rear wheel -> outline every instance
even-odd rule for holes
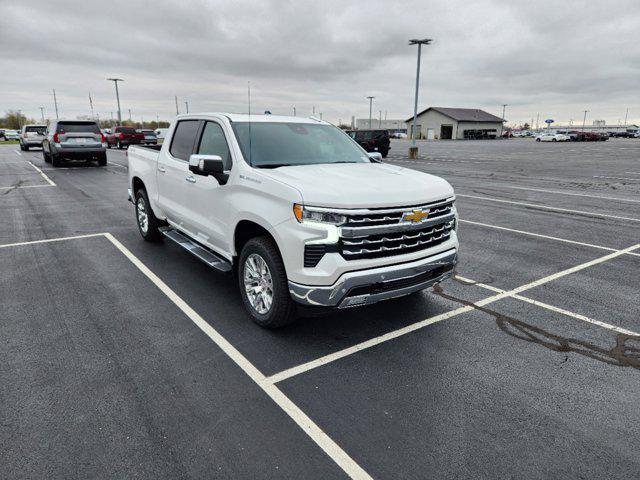
[[[98,155],[98,166],[106,166],[107,164],[107,157],[106,152],[104,152]]]
[[[120,141],[118,139],[117,143],[117,147],[118,149],[122,149],[122,145]]]
[[[273,240],[267,237],[256,237],[248,241],[243,247],[238,264],[238,278],[241,294],[245,307],[255,323],[265,328],[276,328],[284,326],[293,322],[296,316],[296,308],[289,292],[287,277],[280,254]]]
[[[536,142],[540,142],[541,140],[542,139],[538,138],[537,137]]]
[[[49,163],[51,162],[50,156],[44,148],[44,146],[42,151],[43,153],[43,158],[44,162]]]
[[[24,145],[23,148],[24,151],[29,151],[29,147],[28,145]]]
[[[136,218],[139,230],[144,240],[151,242],[156,242],[160,240],[162,236],[159,230],[159,222],[155,216],[151,208],[146,191],[143,189],[139,189],[135,195],[136,203],[135,201]]]

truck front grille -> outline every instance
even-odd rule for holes
[[[405,254],[433,247],[448,240],[454,227],[454,220],[441,224],[428,226],[422,229],[400,232],[392,232],[356,238],[341,239],[341,255],[348,260],[368,258],[375,258]]]

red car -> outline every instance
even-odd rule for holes
[[[108,148],[114,147],[121,148],[125,148],[131,145],[136,145],[142,143],[145,139],[144,134],[137,132],[134,127],[118,126],[113,129],[112,133],[106,136],[107,144]]]

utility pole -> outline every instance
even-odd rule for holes
[[[189,106],[188,101],[183,102],[185,103],[186,111],[187,115],[189,112]]]
[[[45,123],[44,112],[44,108],[45,107],[41,106],[39,108],[41,112],[42,123],[44,124]]]
[[[293,106],[293,113],[294,117],[297,116],[296,113],[296,108],[297,107]]]
[[[385,110],[384,120],[386,121],[387,119],[387,110]]]
[[[315,115],[315,106],[313,106],[312,109],[312,115]]]
[[[159,115],[157,112],[156,117],[156,121],[157,127],[155,128],[159,128]]]
[[[122,122],[121,111],[119,96],[118,83],[119,81],[123,81],[123,79],[115,78],[109,78],[106,80],[114,82],[116,94],[118,111],[118,123],[120,126]]]
[[[322,116],[323,116],[322,112],[319,113],[320,119],[321,120],[322,120]]]
[[[586,116],[589,111],[588,110],[584,110],[584,114],[582,128],[582,132],[584,132],[584,129],[586,121]]]
[[[175,102],[176,111],[176,115],[179,115],[179,111],[178,104],[177,96],[174,96]]]
[[[537,113],[536,120],[536,127],[535,127],[537,131],[539,128],[539,115],[541,114]]]
[[[508,106],[508,104],[503,104],[502,120],[501,137],[504,132],[505,116],[506,106]]]
[[[417,64],[416,77],[413,120],[412,125],[412,145],[409,150],[409,157],[414,159],[418,157],[418,149],[416,145],[416,133],[417,111],[419,87],[420,66],[421,54],[421,49],[422,45],[430,45],[433,40],[431,39],[411,39],[408,45],[418,45]]]
[[[372,127],[372,100],[376,97],[372,96],[368,96],[365,98],[369,99],[369,122],[369,129],[373,128]]]
[[[53,89],[54,105],[55,105],[56,119],[60,118],[59,117],[58,113],[58,109],[56,93],[55,89]]]
[[[132,118],[131,109],[128,109],[129,121],[132,122]]]
[[[379,114],[379,128],[381,128],[382,116],[382,112],[380,109]]]
[[[627,124],[628,114],[629,108],[627,108],[626,111],[625,115],[624,126],[628,125]]]

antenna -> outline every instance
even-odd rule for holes
[[[252,140],[251,131],[251,96],[250,81],[248,81],[248,105],[249,127],[249,162],[250,166],[254,166],[252,164],[252,145],[251,138]]]

